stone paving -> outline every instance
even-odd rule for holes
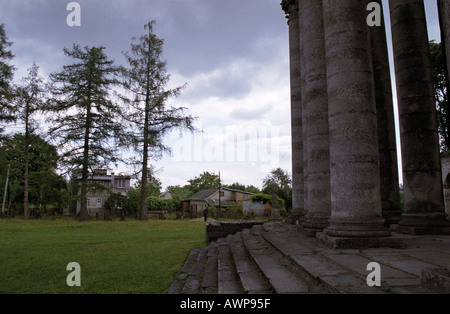
[[[250,294],[258,293],[299,294],[383,294],[389,293],[408,294],[450,293],[450,235],[426,235],[416,236],[392,233],[392,237],[401,240],[403,248],[394,248],[332,249],[317,238],[309,237],[296,226],[279,223],[270,222],[263,225],[253,227],[210,243],[206,248],[193,250],[188,257],[179,277],[173,282],[169,290],[169,294]],[[373,269],[367,266],[373,262],[380,264],[381,286],[368,286],[367,279]]]

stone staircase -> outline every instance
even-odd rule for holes
[[[256,226],[218,240],[204,248],[192,250],[184,265],[179,276],[172,284],[169,290],[169,294],[254,294],[261,293],[268,294],[275,293],[282,294],[305,293],[333,293],[339,291],[323,283],[318,282],[314,275],[306,273],[289,254],[289,250],[306,253],[314,257],[314,249],[306,246],[299,247],[286,245],[284,253],[275,246],[288,239],[290,234],[295,233],[298,237],[298,232],[294,226],[271,223],[260,226]],[[310,239],[304,237],[305,243]],[[342,274],[347,271],[341,270]]]
[[[263,225],[258,225],[210,243],[207,247],[191,251],[178,277],[169,288],[168,294],[336,294],[427,293],[434,293],[420,284],[420,275],[383,265],[382,272],[383,283],[381,287],[367,285],[366,279],[369,272],[366,268],[368,263],[372,261],[370,251],[352,250],[337,250],[329,248],[316,239],[308,237],[295,226],[282,223],[269,222]],[[376,251],[382,254],[404,254],[397,250],[387,248]],[[417,261],[418,265],[426,266],[423,261]]]

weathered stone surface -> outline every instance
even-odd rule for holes
[[[260,225],[264,224],[264,221],[212,221],[207,223],[206,228],[206,235],[207,241],[213,241],[236,233],[245,229],[251,228],[255,225]]]
[[[441,293],[450,293],[450,270],[447,268],[436,268],[432,269],[424,269],[421,274],[421,284],[426,287],[434,291]]]
[[[385,220],[385,226],[398,223],[401,216],[399,186],[396,137],[394,117],[394,108],[388,51],[385,27],[370,27],[371,48],[372,54],[376,105],[377,111],[377,122],[379,150],[382,215]],[[382,1],[378,0],[376,2],[383,6]],[[385,20],[381,11],[381,20]]]
[[[382,228],[380,188],[379,155],[377,133],[377,119],[374,92],[372,59],[368,40],[369,36],[366,21],[367,16],[363,13],[366,9],[366,2],[346,0],[339,1],[323,0],[324,14],[324,26],[327,67],[328,111],[330,151],[331,209],[330,225],[323,231],[328,235],[334,237],[384,237],[389,235],[389,230]]]
[[[298,275],[294,273],[288,268],[285,266],[284,261],[279,258],[276,253],[267,249],[259,236],[248,235],[248,237],[243,239],[243,241],[250,254],[260,270],[264,273],[264,275],[269,281],[274,290],[278,293],[286,294],[295,293],[308,293],[308,288],[304,281],[300,279]]]
[[[243,293],[242,286],[240,285],[236,271],[234,267],[234,262],[232,258],[231,251],[229,246],[225,244],[219,246],[218,255],[218,294],[239,294]]]
[[[317,238],[319,239],[329,246],[334,249],[349,249],[356,248],[360,249],[369,248],[386,247],[401,248],[405,246],[402,239],[390,237],[386,236],[383,229],[380,229],[378,237],[368,237],[364,234],[371,235],[370,233],[364,233],[360,230],[356,230],[361,236],[346,237],[344,233],[337,233],[338,236],[331,236],[325,232],[317,233]]]
[[[328,261],[324,256],[318,255],[308,255],[305,254],[301,255],[292,255],[291,258],[310,275],[317,280],[321,280],[322,277],[327,276],[335,276],[348,273],[348,271],[337,265]]]
[[[404,190],[404,212],[398,226],[398,232],[411,234],[450,233],[450,223],[445,218],[443,198],[443,188],[441,178],[441,169],[437,123],[434,95],[430,53],[424,5],[423,0],[413,0],[406,2],[402,0],[390,0],[390,7],[395,68],[397,88],[402,154],[402,159]]]
[[[450,253],[440,251],[436,250],[427,250],[421,249],[419,250],[408,250],[408,251],[404,253],[406,254],[417,259],[423,260],[423,261],[434,264],[438,266],[446,267],[450,262]]]
[[[334,289],[339,293],[344,294],[381,294],[384,292],[378,287],[368,287],[365,281],[354,276],[350,275],[346,275],[342,276],[326,276],[322,277],[322,281]]]
[[[367,265],[372,262],[376,262],[378,260],[368,258],[355,254],[333,254],[331,255],[325,255],[325,257],[331,260],[352,271],[354,271],[366,277],[369,273],[367,270]],[[414,276],[403,271],[387,266],[383,264],[380,264],[381,268],[381,279],[384,280],[384,278],[414,278]]]
[[[425,281],[432,277],[432,282],[442,282],[446,278],[436,277],[435,269],[442,265],[448,270],[448,257],[450,253],[450,236],[441,235],[435,236],[422,236],[395,234],[392,238],[400,238],[406,245],[402,248],[331,249],[315,238],[307,238],[294,226],[281,223],[267,223],[262,226],[256,226],[210,244],[206,249],[194,250],[186,261],[190,266],[183,267],[189,273],[181,273],[169,288],[169,293],[342,293],[346,294],[377,293],[446,293],[445,291],[430,287]],[[369,287],[365,281],[368,274],[367,265],[372,262],[380,263],[381,287]],[[196,265],[200,262],[205,265],[203,274],[196,271],[202,267]],[[432,274],[422,272],[433,269]]]
[[[238,236],[234,237],[230,244],[230,246],[234,259],[236,270],[239,276],[243,289],[245,293],[270,293],[270,287],[260,273],[258,268],[253,261],[244,246],[242,242],[242,238],[240,234]]]
[[[438,0],[440,20],[441,24],[441,29],[442,35],[441,35],[443,46],[444,44],[446,56],[447,72],[449,75],[448,77],[450,77],[449,68],[450,68],[450,1],[448,0]]]
[[[294,224],[305,214],[304,203],[304,185],[303,162],[303,137],[301,88],[300,75],[301,75],[300,60],[299,22],[298,1],[291,1],[283,7],[287,15],[289,28],[289,45],[290,67],[291,106],[291,132],[292,154],[292,210],[291,214],[286,220],[289,224]]]
[[[312,0],[301,0],[299,4],[299,22],[301,34],[300,43],[302,48],[300,53],[302,92],[302,106],[305,112],[304,126],[307,130],[306,135],[306,146],[305,150],[307,162],[307,197],[308,201],[306,214],[301,223],[304,228],[310,231],[310,235],[315,236],[315,232],[320,231],[327,227],[330,214],[330,151],[328,120],[328,102],[325,48],[322,1]]]

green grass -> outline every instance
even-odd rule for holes
[[[81,222],[65,219],[49,220],[45,219],[25,221],[21,219],[0,219],[0,293],[62,293],[103,293],[107,294],[136,293],[162,294],[167,292],[170,284],[177,276],[185,260],[192,249],[205,246],[205,223],[185,220],[150,220],[146,222],[134,221],[95,221]],[[65,269],[70,262],[80,263],[81,273],[81,287],[69,287],[65,281],[70,272]]]

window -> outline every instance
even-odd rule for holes
[[[102,199],[101,198],[97,198],[97,206],[95,207],[99,208],[102,207]]]
[[[117,188],[123,188],[127,187],[125,185],[125,180],[118,180],[117,184]]]
[[[87,207],[90,207],[91,206],[90,202],[91,204],[90,199],[91,198],[87,198]]]

